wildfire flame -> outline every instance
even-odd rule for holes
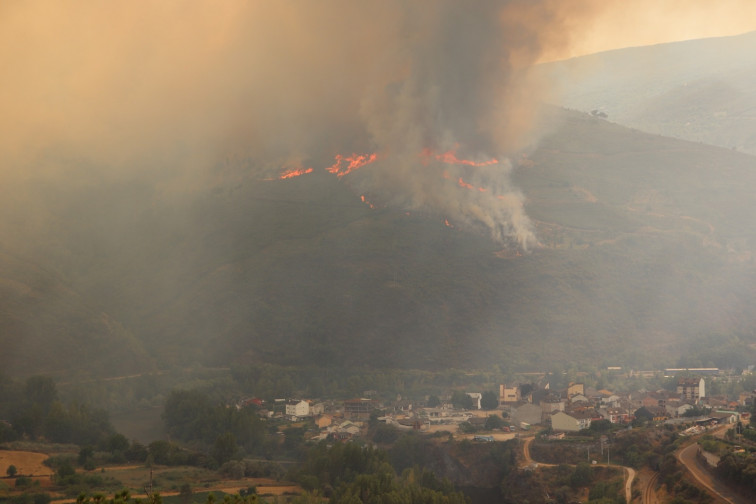
[[[475,167],[480,167],[494,165],[500,162],[495,158],[485,161],[480,161],[480,162],[471,160],[458,158],[455,151],[451,150],[440,154],[434,152],[427,148],[424,148],[420,154],[424,164],[428,163],[431,158],[447,164],[454,164]]]
[[[474,189],[476,188],[472,185],[468,183],[467,183],[460,177],[458,180],[458,185],[461,187],[469,189]]]
[[[358,154],[354,153],[348,156],[338,154],[334,155],[335,163],[325,168],[326,171],[340,178],[364,166],[374,162],[379,158],[377,153]],[[492,165],[498,163],[497,159],[493,158],[487,161],[480,162],[458,158],[455,151],[448,151],[441,154],[435,154],[429,149],[423,149],[421,156],[425,164],[432,159],[448,164],[455,164],[474,167],[479,167]],[[277,178],[281,180],[288,179],[314,172],[312,167],[307,168],[294,168],[283,171]],[[462,187],[481,191],[485,191],[486,189],[478,187],[477,188],[465,182],[460,177],[458,184]],[[450,178],[446,171],[442,174],[446,178]]]
[[[338,154],[334,155],[335,163],[325,168],[326,171],[340,178],[364,166],[374,162],[379,158],[377,153],[358,154],[354,153],[348,156]],[[432,159],[448,164],[454,164],[475,167],[489,166],[498,163],[497,159],[493,158],[487,161],[478,162],[470,160],[458,158],[455,151],[451,150],[437,155],[427,148],[420,153],[424,163]],[[277,178],[283,180],[301,176],[314,172],[312,167],[306,168],[293,168],[285,170]],[[477,187],[467,182],[460,176],[457,180],[457,185],[462,188],[484,192],[488,190],[483,187]],[[375,208],[374,204],[367,200],[365,196],[361,194],[360,199],[371,208]],[[451,179],[449,173],[445,171],[441,175],[447,179]],[[455,227],[446,220],[445,224],[449,227]]]
[[[476,167],[488,166],[499,163],[498,159],[493,158],[489,160],[480,162],[464,159],[459,159],[454,151],[448,151],[441,154],[435,154],[435,159],[445,163],[452,164],[457,164]]]
[[[486,188],[482,187],[477,187],[464,181],[462,177],[461,176],[458,180],[458,185],[463,188],[471,189],[480,191],[481,192],[486,192],[487,190]]]
[[[277,178],[282,179],[288,179],[296,177],[313,172],[313,168],[309,167],[311,168],[294,169],[286,170]]]
[[[376,208],[375,207],[375,205],[369,201],[368,201],[364,195],[361,195],[360,197],[362,202],[366,204],[372,209]]]
[[[364,154],[359,155],[354,153],[350,156],[343,156],[338,153],[335,157],[336,162],[332,165],[326,168],[329,173],[334,174],[338,177],[341,177],[350,173],[355,170],[360,168],[377,160],[378,157],[376,153]],[[342,163],[347,164],[342,169]]]

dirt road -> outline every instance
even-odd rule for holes
[[[632,498],[632,484],[636,475],[635,469],[625,466],[626,479],[625,486],[626,501],[627,503],[631,502]]]
[[[535,465],[543,467],[555,467],[555,464],[548,464],[536,462],[531,458],[530,451],[530,445],[534,439],[534,437],[529,437],[524,439],[523,444],[523,456],[524,460],[520,467],[522,468],[535,466]],[[626,502],[631,502],[632,494],[632,484],[636,475],[635,469],[629,467],[616,465],[598,464],[605,467],[622,468],[626,476],[625,485]]]

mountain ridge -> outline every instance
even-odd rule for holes
[[[752,57],[756,50],[756,31],[733,36],[701,39],[639,47],[620,49],[540,65],[535,69],[539,77],[555,84],[554,103],[571,109],[606,114],[609,120],[648,132],[740,150],[752,154],[756,153],[756,98],[752,91],[756,82],[756,64]]]

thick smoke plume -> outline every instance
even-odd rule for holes
[[[0,175],[4,204],[32,208],[17,183],[48,181],[51,185],[109,180],[140,180],[159,188],[192,187],[207,183],[207,168],[229,158],[254,158],[264,167],[296,165],[299,159],[330,161],[336,153],[376,151],[382,157],[356,182],[402,206],[431,209],[461,223],[486,226],[497,240],[516,240],[523,248],[536,244],[519,192],[509,183],[510,158],[537,139],[537,102],[542,88],[527,79],[527,68],[539,59],[567,54],[568,42],[609,4],[595,1],[520,0],[463,2],[452,0],[356,2],[349,0],[307,1],[303,0],[196,2],[105,2],[81,0],[73,2],[3,2],[0,6],[0,60],[2,64],[0,103]],[[496,158],[500,163],[481,167],[441,164],[432,156],[449,151],[478,162]],[[460,189],[459,179],[487,191]]]
[[[148,5],[130,2],[6,3],[0,8],[0,56],[4,62],[0,155],[5,162],[1,172],[7,189],[15,181],[55,176],[64,180],[141,178],[165,185],[205,183],[206,168],[231,155],[256,158],[261,166],[286,166],[299,159],[332,159],[335,154],[370,149],[383,156],[358,183],[387,195],[395,204],[431,209],[457,221],[486,225],[496,239],[515,238],[524,246],[535,244],[520,194],[509,185],[507,155],[525,146],[534,120],[535,97],[521,85],[522,72],[539,54],[537,35],[516,21],[515,2],[393,1],[367,3],[346,1],[310,2],[289,0],[278,2],[185,2]],[[498,158],[502,163],[479,169],[442,165],[422,153],[452,151],[474,159]],[[461,177],[486,185],[487,193],[463,191],[453,182]]]
[[[509,182],[510,163],[506,157],[529,145],[538,104],[535,88],[526,85],[526,69],[539,56],[538,36],[517,21],[518,12],[501,2],[478,2],[471,6],[448,1],[434,3],[431,10],[425,5],[414,5],[404,10],[397,39],[403,42],[389,54],[390,68],[397,69],[394,73],[372,81],[361,103],[361,114],[370,138],[377,149],[387,151],[380,170],[370,171],[368,188],[381,188],[400,204],[423,208],[429,207],[467,224],[484,224],[495,240],[513,239],[524,248],[538,243],[523,209],[523,197]],[[447,153],[485,165],[476,167],[468,163],[446,164],[420,159],[420,152]]]

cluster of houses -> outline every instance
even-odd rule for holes
[[[624,394],[616,394],[611,391],[586,389],[582,383],[572,383],[564,390],[552,392],[546,388],[531,391],[526,397],[516,394],[512,389],[501,385],[500,400],[516,423],[524,422],[549,426],[555,431],[572,432],[590,428],[593,421],[605,420],[613,424],[629,424],[639,415],[657,422],[677,422],[692,410],[700,411],[704,409],[711,410],[705,421],[734,423],[742,419],[747,421],[748,413],[738,413],[734,410],[748,400],[748,396],[741,396],[741,403],[728,401],[724,398],[707,397],[704,377],[687,377],[678,379],[676,390],[642,391]]]
[[[589,428],[594,421],[605,420],[613,424],[630,424],[638,415],[659,422],[681,422],[683,417],[692,410],[701,411],[705,408],[711,411],[705,421],[734,423],[740,420],[749,421],[748,414],[734,412],[737,408],[754,400],[754,393],[742,394],[738,402],[730,402],[723,398],[706,396],[706,379],[699,377],[678,378],[676,390],[642,391],[620,394],[611,391],[586,388],[583,383],[571,383],[563,390],[550,390],[548,383],[539,386],[530,384],[499,385],[499,406],[497,411],[481,411],[480,406],[482,393],[468,392],[473,401],[473,410],[460,410],[455,408],[448,399],[433,407],[399,400],[392,404],[383,404],[373,399],[360,398],[328,403],[303,400],[278,400],[271,410],[267,410],[259,399],[247,399],[239,403],[237,407],[256,405],[264,416],[296,421],[312,419],[320,432],[317,437],[324,438],[347,439],[363,433],[368,419],[375,410],[383,412],[377,419],[404,430],[455,430],[464,423],[482,427],[489,415],[496,414],[508,419],[501,430],[526,429],[533,425],[547,426],[556,432],[574,432]]]
[[[277,399],[271,406],[258,398],[246,398],[239,401],[236,405],[237,409],[249,407],[255,407],[261,416],[268,419],[275,418],[292,422],[299,422],[305,420],[313,420],[320,432],[316,439],[330,437],[337,440],[347,440],[364,432],[365,424],[374,410],[379,409],[382,405],[375,400],[359,398],[338,402],[319,402],[301,399]]]

